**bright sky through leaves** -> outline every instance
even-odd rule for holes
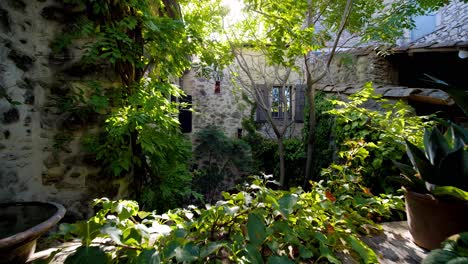
[[[242,9],[244,5],[241,0],[223,0],[221,5],[228,7],[230,10],[229,14],[225,19],[225,25],[228,26],[238,21],[242,18]]]

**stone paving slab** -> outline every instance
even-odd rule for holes
[[[379,262],[383,264],[394,264],[399,263],[418,264],[422,262],[422,261],[429,252],[413,243],[411,239],[411,236],[408,230],[408,226],[406,221],[402,221],[400,222],[390,222],[382,224],[384,232],[381,234],[373,237],[363,238],[363,241],[373,248],[376,253],[379,257]]]

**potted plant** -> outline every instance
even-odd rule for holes
[[[445,264],[468,263],[468,233],[464,232],[459,234],[453,235],[443,242],[442,248],[431,251],[429,255],[423,260],[422,264]]]
[[[398,179],[403,184],[409,229],[415,243],[423,248],[430,249],[438,248],[443,241],[451,235],[468,230],[468,156],[466,144],[468,140],[467,131],[461,127],[452,124],[444,136],[437,128],[425,130],[424,139],[424,149],[419,148],[410,142],[406,140],[407,154],[413,166],[395,162],[402,172]]]

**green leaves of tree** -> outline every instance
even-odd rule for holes
[[[260,216],[256,214],[249,214],[247,222],[248,237],[249,241],[253,246],[257,246],[261,245],[264,241],[267,235],[266,230],[266,228],[263,217]]]
[[[106,254],[101,248],[97,247],[90,247],[82,246],[78,248],[77,248],[76,252],[68,257],[67,258],[64,263],[67,264],[87,264],[104,263],[108,263],[110,259],[108,257]]]

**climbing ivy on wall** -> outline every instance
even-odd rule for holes
[[[334,117],[327,112],[334,108],[334,107],[330,100],[335,98],[332,96],[328,96],[323,92],[317,90],[315,97],[316,118],[315,139],[315,155],[313,155],[312,164],[312,180],[320,180],[320,173],[322,169],[328,167],[332,161],[334,149],[332,144],[335,126],[334,125]],[[307,102],[304,110],[305,114],[305,122],[307,125],[309,119],[308,110],[309,105]],[[308,126],[304,126],[304,138],[308,138],[309,130]],[[309,186],[305,182],[304,187]]]
[[[61,52],[77,39],[82,43],[85,50],[82,60],[82,67],[97,66],[111,67],[117,76],[119,83],[109,88],[104,88],[95,83],[85,95],[82,100],[62,100],[69,111],[86,108],[91,109],[93,114],[103,116],[102,129],[97,133],[90,133],[85,140],[85,145],[90,153],[94,153],[104,169],[102,173],[128,179],[135,198],[140,199],[143,186],[160,187],[162,183],[167,182],[167,177],[179,177],[181,182],[187,182],[187,148],[179,128],[177,117],[179,105],[171,101],[171,97],[180,97],[183,93],[174,83],[191,65],[190,55],[197,55],[206,65],[220,58],[221,50],[206,38],[210,33],[221,29],[221,18],[225,11],[219,4],[219,0],[188,1],[160,0],[124,0],[120,1],[64,0],[66,7],[81,11],[75,22],[67,27],[51,46],[55,52]],[[167,191],[177,193],[176,189],[167,188],[164,193],[168,196]],[[178,173],[171,172],[171,168]]]

